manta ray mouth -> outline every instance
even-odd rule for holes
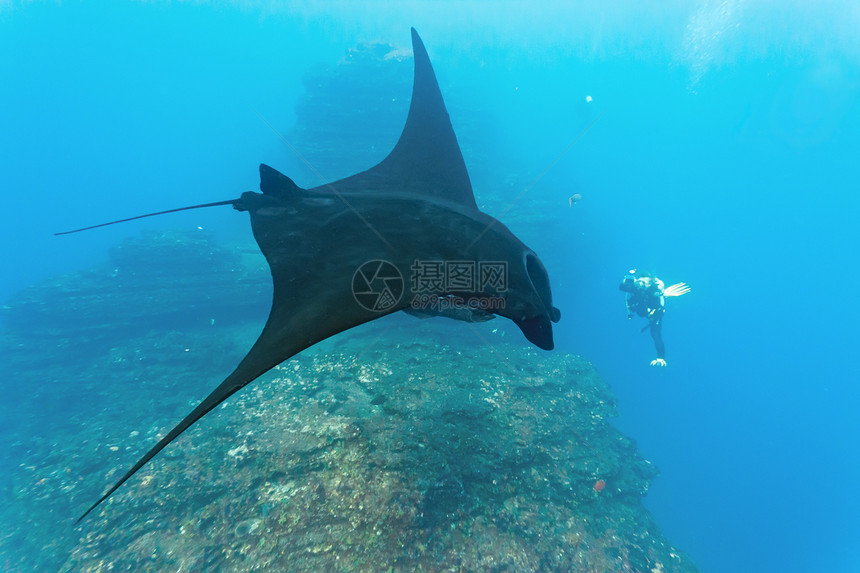
[[[550,320],[547,317],[541,316],[514,320],[515,324],[520,328],[526,338],[534,345],[544,350],[552,350],[554,346],[552,328]]]

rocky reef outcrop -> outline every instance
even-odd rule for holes
[[[229,269],[200,255],[228,251],[207,239],[173,234],[138,238],[114,252],[137,253],[125,262],[126,283],[116,288],[115,259],[98,268],[52,280],[22,293],[7,305],[14,325],[32,325],[52,315],[51,336],[43,328],[5,328],[0,359],[4,384],[15,383],[16,399],[3,412],[11,445],[3,451],[0,560],[5,570],[126,571],[695,571],[692,562],[663,538],[641,501],[657,472],[608,421],[615,413],[612,394],[589,362],[577,356],[532,349],[500,319],[477,325],[395,315],[333,338],[279,366],[202,420],[167,449],[76,529],[74,519],[233,367],[253,341],[263,318],[207,321],[212,312],[233,303],[234,290],[212,289],[204,304],[188,307],[205,274],[248,277],[247,292],[265,291],[258,258],[233,259]],[[194,262],[158,279],[149,264],[174,247]],[[150,294],[147,317],[117,316],[118,309],[131,308],[144,290]],[[75,320],[60,320],[73,288]],[[114,326],[124,334],[107,343]],[[179,329],[177,316],[189,324]]]

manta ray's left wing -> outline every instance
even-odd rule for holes
[[[262,374],[301,351],[329,337],[358,325],[402,309],[405,303],[380,310],[369,309],[358,303],[352,289],[354,273],[366,261],[385,257],[388,248],[342,205],[334,199],[315,196],[293,185],[289,179],[266,166],[261,166],[262,188],[276,192],[271,194],[246,193],[236,203],[237,209],[249,211],[255,236],[270,265],[273,281],[273,303],[267,323],[256,342],[234,371],[166,435],[160,440],[95,503],[80,517],[79,522],[176,438],[207,413]],[[341,216],[347,221],[337,225],[340,236],[334,236],[330,220]]]

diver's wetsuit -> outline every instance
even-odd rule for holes
[[[628,317],[632,317],[634,313],[648,319],[649,323],[647,327],[654,342],[658,358],[665,360],[665,346],[661,337],[662,319],[665,310],[662,283],[653,278],[645,277],[651,280],[645,281],[641,278],[637,280],[634,275],[626,275],[618,289],[628,293],[627,301]]]

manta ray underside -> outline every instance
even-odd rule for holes
[[[515,321],[529,341],[546,351],[553,348],[551,323],[559,320],[559,311],[553,307],[548,276],[537,255],[494,218],[478,210],[466,168],[427,53],[416,31],[412,29],[414,60],[413,94],[406,124],[396,146],[381,163],[364,172],[311,189],[299,188],[292,180],[264,164],[260,168],[262,193],[246,192],[239,199],[203,205],[231,205],[250,214],[253,233],[270,266],[274,285],[272,309],[261,335],[234,372],[156,444],[79,518],[79,522],[179,435],[220,403],[267,371],[301,351],[333,335],[399,310],[476,321],[499,315]],[[456,281],[416,280],[422,269],[433,273],[450,267],[459,269]]]

